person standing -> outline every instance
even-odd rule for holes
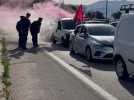
[[[18,21],[16,25],[16,29],[18,33],[19,37],[18,44],[18,48],[22,48],[23,46],[22,47],[23,40],[22,36],[23,38],[23,25],[25,16],[20,16],[20,20]]]
[[[29,17],[30,19],[31,14],[29,13],[27,13],[25,19],[24,17],[23,26],[23,37],[22,42],[23,40],[22,47],[23,49],[27,49],[26,45],[27,43],[27,39],[28,33],[31,23]]]
[[[38,35],[40,32],[41,25],[43,18],[39,17],[38,20],[34,21],[31,25],[30,30],[32,37],[33,46],[34,48],[39,47],[38,42]]]

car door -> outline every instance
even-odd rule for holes
[[[118,45],[120,48],[120,52],[123,56],[124,61],[125,59],[126,66],[129,73],[129,74],[133,74],[134,76],[134,30],[133,26],[134,24],[134,20],[133,22],[134,18],[133,17],[131,18],[132,17],[129,18],[124,20],[120,26],[120,27],[119,31],[120,30],[119,34],[120,32],[119,39],[119,45]]]
[[[83,30],[87,29],[84,27],[82,27],[81,31],[77,36],[77,45],[76,43],[77,47],[77,51],[78,53],[83,54],[85,53],[85,49],[87,42],[86,44],[87,40],[86,34]]]
[[[134,75],[134,41],[131,41],[128,45],[129,49],[128,50],[128,59],[129,65],[128,63],[129,72]]]
[[[134,35],[134,30],[132,25],[130,25],[129,27],[128,25],[128,30],[129,30],[126,35],[128,35],[124,37],[126,41],[125,42],[124,44],[126,45],[123,47],[126,47],[126,51],[125,51],[127,55],[128,65],[129,66],[127,66],[130,73],[134,75],[134,37],[133,33]],[[133,24],[134,24],[134,23],[133,22]]]
[[[80,49],[79,50],[81,51],[78,51],[82,54],[85,54],[85,50],[87,45],[88,39],[88,35],[86,27],[83,27],[82,30],[81,34],[79,34],[79,41]]]
[[[58,26],[56,30],[56,33],[55,34],[56,40],[60,41],[62,36],[62,26],[61,21],[58,21]]]
[[[73,47],[76,52],[80,50],[78,50],[79,46],[78,44],[79,36],[80,32],[81,34],[81,30],[82,26],[77,26],[74,32],[74,36],[72,41],[73,45]]]

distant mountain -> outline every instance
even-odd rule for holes
[[[129,4],[134,3],[134,2],[132,2],[124,0],[119,1],[113,0],[115,1],[109,1],[108,4],[108,17],[111,17],[111,14],[115,12],[119,11],[120,8],[122,4]],[[85,6],[85,12],[92,11],[100,11],[104,13],[105,16],[106,8],[106,0],[104,1],[100,1],[90,5]]]

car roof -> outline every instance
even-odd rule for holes
[[[110,27],[114,27],[112,25],[108,24],[99,24],[101,23],[97,24],[96,23],[92,24],[81,24],[77,26],[79,26],[92,27],[98,27],[96,26],[100,27],[98,26]]]
[[[73,18],[61,18],[61,20],[73,20]]]
[[[91,24],[89,23],[93,24],[97,23],[102,24],[107,24],[109,22],[98,20],[89,20],[91,21],[86,21],[83,23],[87,24],[85,23],[89,24],[87,23]]]

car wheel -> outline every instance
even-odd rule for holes
[[[92,49],[88,48],[87,47],[85,55],[87,60],[90,61],[92,60],[92,55],[91,50]]]
[[[126,68],[126,64],[124,63],[123,59],[120,58],[116,60],[115,63],[116,69],[116,73],[119,79],[125,80],[128,79],[129,76]]]

